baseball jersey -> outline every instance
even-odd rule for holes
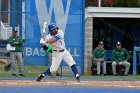
[[[115,49],[113,50],[112,55],[112,60],[117,62],[126,61],[129,59],[129,54],[125,48],[120,49],[122,50]]]
[[[12,35],[9,39],[9,43],[12,47],[13,46],[17,48],[15,50],[11,50],[11,51],[18,52],[22,52],[23,48],[22,47],[23,42],[21,37],[19,36],[14,36]],[[18,45],[13,42],[18,42],[19,44]]]
[[[51,44],[52,45],[52,49],[55,50],[61,50],[65,49],[64,35],[64,34],[62,30],[58,30],[58,33],[55,35],[48,34],[45,38],[45,42],[49,41],[48,40],[52,38],[56,38],[58,40],[56,42]]]
[[[95,60],[101,58],[105,59],[106,55],[106,50],[104,49],[100,50],[97,48],[95,48],[93,52],[93,57]]]

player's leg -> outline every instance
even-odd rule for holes
[[[52,63],[52,53],[47,53],[48,57],[48,63],[49,61],[48,66],[50,67]],[[60,67],[58,67],[58,70],[56,72],[56,76],[61,76],[60,71]],[[50,75],[52,74],[47,74]]]
[[[97,75],[100,75],[101,69],[101,62],[97,62]]]
[[[48,74],[55,73],[56,72],[62,60],[62,53],[56,52],[55,51],[52,55],[52,62],[51,67],[47,69],[43,72],[37,77],[36,81],[40,81],[43,77],[46,77],[44,76]]]
[[[17,58],[17,62],[19,66],[19,74],[20,76],[24,76],[23,73],[23,67],[22,56],[22,52],[17,52],[16,54]]]
[[[15,52],[10,52],[10,56],[12,63],[11,62],[12,67],[11,71],[12,69],[12,75],[15,76],[16,76],[16,56]]]
[[[131,64],[129,62],[125,61],[121,63],[123,64],[122,65],[126,66],[125,67],[125,71],[124,75],[128,75],[128,74],[130,67]]]
[[[63,60],[71,67],[71,69],[75,76],[77,81],[79,82],[80,80],[80,74],[79,76],[78,72],[75,61],[74,60],[70,54],[66,49],[64,52]]]
[[[102,66],[103,70],[103,74],[106,75],[106,63],[107,62],[103,61]]]
[[[117,62],[113,61],[112,66],[113,75],[116,75],[117,74],[116,71]]]

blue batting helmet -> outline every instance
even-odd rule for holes
[[[57,28],[58,30],[58,28],[55,24],[52,24],[48,25],[48,30],[51,31]]]

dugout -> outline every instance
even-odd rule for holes
[[[92,46],[91,48],[92,50],[86,49],[86,45],[85,48],[85,52],[87,51],[91,51],[95,48],[100,40],[105,42],[105,48],[107,51],[107,57],[111,57],[111,55],[110,50],[111,52],[113,48],[114,49],[116,41],[121,41],[124,47],[129,51],[133,51],[134,46],[140,46],[140,35],[139,31],[140,27],[140,18],[139,13],[140,15],[140,10],[137,8],[124,8],[106,7],[90,7],[86,8],[86,14],[85,16],[86,20],[86,24],[85,39],[86,37],[85,43],[91,43],[88,47],[91,45]],[[130,59],[131,67],[130,72],[128,73],[132,74],[133,70],[132,66],[133,64],[132,58]],[[84,55],[89,57],[87,58],[92,58],[92,52],[90,52],[91,54],[86,55]],[[88,59],[87,64],[91,64],[92,59],[89,61]],[[90,34],[87,39],[87,36],[89,32]]]

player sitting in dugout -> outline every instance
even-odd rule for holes
[[[117,42],[116,44],[116,48],[113,50],[112,54],[112,58],[113,62],[112,65],[113,75],[117,75],[116,70],[116,66],[119,65],[123,65],[125,67],[125,71],[124,75],[127,76],[130,68],[130,63],[128,61],[130,57],[129,54],[125,48],[122,48],[121,42]]]
[[[101,40],[98,44],[97,48],[94,49],[93,54],[93,62],[94,60],[93,65],[96,61],[97,65],[97,75],[100,75],[101,73],[101,64],[103,69],[103,74],[101,75],[106,75],[106,62],[104,61],[106,56],[106,50],[104,48],[104,44]]]

